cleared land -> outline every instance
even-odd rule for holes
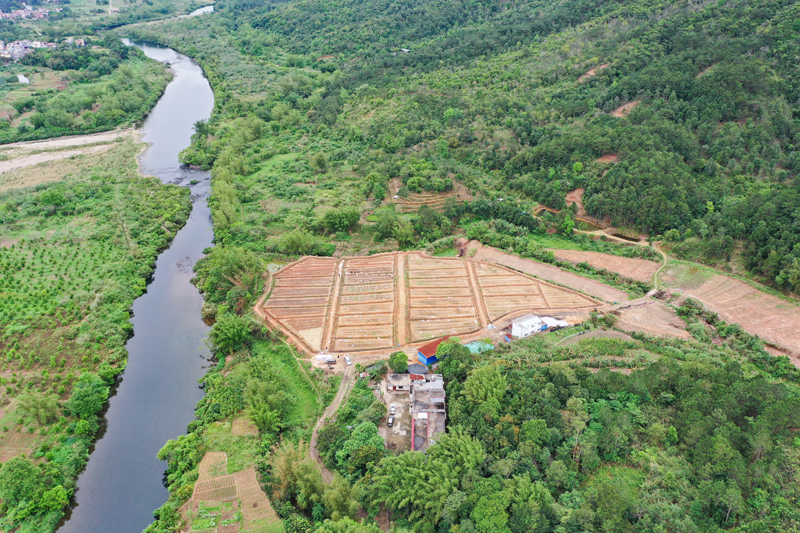
[[[551,251],[558,260],[570,262],[574,264],[585,262],[598,269],[604,269],[638,281],[651,281],[655,273],[659,268],[659,264],[645,259],[621,257],[597,252],[573,250],[568,250],[552,249]]]
[[[477,260],[489,262],[508,267],[521,272],[549,281],[575,289],[592,297],[601,299],[607,302],[628,302],[628,296],[625,292],[598,281],[565,271],[555,266],[511,255],[491,247],[485,246],[476,241],[471,241],[468,246],[469,251],[475,250],[473,258]]]
[[[625,104],[615,109],[611,114],[616,117],[623,117],[628,115],[634,107],[635,108],[641,101],[634,101]]]
[[[800,304],[765,293],[746,283],[730,277],[714,273],[708,269],[680,263],[672,263],[663,271],[662,278],[667,285],[681,289],[684,294],[700,301],[726,321],[738,324],[746,331],[793,353],[791,359],[796,365],[800,364]]]
[[[462,335],[481,330],[490,323],[524,312],[567,313],[591,310],[603,304],[593,298],[499,266],[468,259],[430,257],[418,252],[401,253],[396,252],[366,257],[338,259],[304,258],[284,268],[273,276],[272,291],[258,311],[311,351],[357,352],[361,351],[399,349],[412,343],[452,335]]]
[[[192,498],[187,502],[184,512],[189,526],[185,531],[201,530],[210,532],[231,533],[242,531],[284,531],[282,524],[258,482],[254,468],[250,468],[228,475],[228,461],[227,454],[223,452],[206,452],[199,466],[199,476],[194,488]]]
[[[599,65],[590,69],[584,74],[577,79],[578,83],[581,83],[593,77],[600,71],[608,67],[610,63],[605,63],[600,65]]]
[[[28,187],[63,179],[66,175],[81,169],[93,166],[110,151],[123,145],[117,140],[133,140],[137,134],[136,130],[129,129],[83,136],[65,137],[51,140],[14,143],[0,147],[0,187],[0,191],[21,187]]]
[[[660,301],[649,301],[630,308],[619,310],[617,327],[626,331],[638,331],[649,335],[663,337],[671,337],[685,339],[691,339],[691,335],[686,331],[684,322],[675,314],[673,310]]]

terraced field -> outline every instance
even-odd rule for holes
[[[337,259],[305,258],[287,266],[272,277],[272,291],[256,311],[309,351],[352,352],[394,350],[421,341],[452,335],[462,335],[479,331],[491,323],[528,312],[548,313],[588,311],[601,304],[598,300],[514,271],[505,267],[462,258],[433,258],[419,252],[395,252],[367,257]]]

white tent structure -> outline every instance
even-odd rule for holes
[[[571,326],[570,325],[569,322],[563,320],[557,319],[550,317],[541,317],[541,321],[546,325],[548,329],[557,329]]]

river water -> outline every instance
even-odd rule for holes
[[[194,264],[212,243],[213,231],[206,198],[209,190],[209,173],[182,169],[178,160],[179,151],[189,145],[194,123],[209,118],[214,102],[212,91],[198,64],[172,49],[125,41],[142,49],[148,57],[170,64],[175,76],[143,125],[144,141],[152,144],[139,159],[144,172],[155,175],[165,182],[180,183],[191,187],[194,204],[189,220],[158,259],[154,276],[145,293],[133,303],[134,336],[128,343],[128,365],[106,412],[105,432],[95,445],[86,468],[79,478],[75,502],[58,533],[140,533],[153,519],[153,511],[167,501],[168,493],[162,482],[167,463],[157,460],[156,454],[166,441],[184,433],[202,393],[197,383],[208,367],[208,352],[204,345],[208,330],[201,318],[202,297],[190,281]]]

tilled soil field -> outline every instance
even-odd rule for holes
[[[673,311],[662,302],[650,301],[643,304],[619,311],[617,327],[626,331],[636,331],[654,336],[690,339],[691,335],[685,330],[685,324]]]
[[[551,312],[588,311],[602,304],[597,300],[574,291],[553,285],[500,266],[459,258],[433,258],[418,252],[401,253],[395,252],[363,258],[328,259],[306,258],[289,265],[274,275],[272,292],[259,311],[311,351],[353,352],[396,349],[414,343],[449,335],[462,335],[479,331],[493,321],[528,312],[546,313]]]
[[[790,358],[796,366],[800,366],[800,303],[793,301],[785,300],[761,291],[745,282],[719,274],[711,273],[693,273],[691,269],[700,270],[689,265],[679,264],[668,266],[663,275],[664,282],[672,287],[681,289],[684,295],[698,300],[725,320],[740,325],[744,330],[784,349],[791,352]]]
[[[648,282],[652,280],[655,273],[659,269],[659,264],[645,259],[620,257],[608,254],[598,252],[571,250],[552,249],[550,250],[559,261],[566,261],[575,264],[582,262],[586,262],[596,269],[604,269],[638,281]]]

